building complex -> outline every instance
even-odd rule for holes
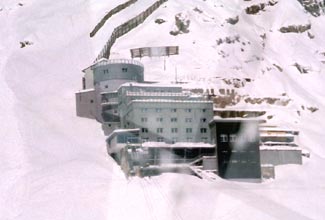
[[[176,171],[183,170],[201,176],[200,172],[195,168],[202,167],[225,178],[244,178],[261,179],[261,160],[270,161],[276,165],[286,161],[279,161],[276,154],[270,159],[267,152],[267,147],[272,137],[284,144],[293,142],[295,133],[282,135],[282,139],[277,135],[273,136],[264,129],[260,136],[259,125],[262,120],[252,119],[223,119],[217,115],[225,115],[214,111],[212,97],[205,93],[195,93],[190,90],[186,90],[178,84],[166,84],[144,81],[144,67],[140,62],[133,60],[113,60],[101,59],[96,63],[83,70],[84,74],[82,81],[82,90],[76,93],[77,116],[94,119],[101,122],[106,138],[108,153],[117,161],[128,174],[139,172],[143,175],[152,175],[161,171]],[[290,156],[293,163],[301,163],[299,155]],[[264,148],[264,153],[260,152],[261,142]],[[244,128],[248,128],[251,133],[243,132]]]

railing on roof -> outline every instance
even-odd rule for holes
[[[109,59],[106,59],[102,60],[93,65],[93,67],[104,66],[104,65],[113,64],[130,64],[137,65],[141,67],[145,67],[144,66],[141,62],[135,60],[125,59],[113,59],[107,60]]]
[[[184,97],[188,97],[189,95],[184,93],[178,92],[180,93],[166,92],[133,92],[127,91],[126,94],[128,96],[169,96]]]

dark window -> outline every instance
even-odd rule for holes
[[[178,129],[176,128],[171,128],[171,132],[173,133],[177,133],[178,131]]]
[[[191,112],[192,109],[185,109],[185,112],[189,112],[187,113]]]
[[[159,117],[161,118],[156,118],[156,121],[159,122],[163,122],[163,118]]]
[[[171,118],[171,122],[177,122],[177,118]]]
[[[94,103],[94,99],[93,101],[91,98],[90,103]]]
[[[202,112],[206,112],[206,109],[202,109]]]
[[[207,119],[205,118],[201,118],[201,122],[206,122]]]
[[[163,128],[157,128],[157,133],[163,133]]]
[[[128,69],[126,68],[122,68],[122,72],[127,72]]]
[[[157,142],[164,142],[164,138],[162,137],[158,137],[157,140]]]
[[[201,133],[207,133],[207,129],[206,128],[202,128],[200,129]]]
[[[171,112],[177,112],[177,109],[173,108],[172,110],[171,108]]]
[[[186,128],[186,133],[192,133],[192,128]]]
[[[141,129],[142,133],[148,133],[148,128],[143,128]]]

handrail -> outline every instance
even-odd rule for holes
[[[127,59],[105,59],[99,62],[94,64],[92,68],[94,67],[107,65],[110,64],[130,64],[137,65],[143,67],[145,66],[140,62],[135,60]]]

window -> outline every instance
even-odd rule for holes
[[[160,108],[156,108],[156,112],[161,112],[163,110]]]
[[[178,140],[178,138],[177,137],[173,137],[172,139],[172,143],[176,143]]]
[[[177,133],[178,131],[178,129],[176,128],[171,128],[171,132],[173,133]]]
[[[208,120],[205,118],[201,118],[201,120],[200,121],[204,123],[205,122]]]
[[[163,133],[163,128],[157,128],[157,133]]]
[[[108,85],[105,85],[105,88],[108,88]]]
[[[177,112],[177,110],[178,109],[175,108],[171,109],[171,112]]]
[[[192,109],[187,109],[189,108],[185,109],[185,112],[190,113]]]
[[[147,112],[149,110],[146,108],[141,108],[141,112]]]
[[[192,118],[185,118],[185,122],[187,123],[191,123],[192,122]]]
[[[94,100],[92,99],[91,98],[90,103],[94,103]]]
[[[200,129],[201,133],[207,133],[207,129],[206,128],[202,128]]]
[[[160,117],[155,119],[157,120],[155,121],[159,122],[163,122],[163,118]]]
[[[171,122],[177,122],[177,118],[171,118]]]
[[[147,122],[149,120],[145,117],[143,117],[142,119],[141,117],[141,122]]]
[[[104,70],[103,69],[104,74],[105,74],[109,73],[108,69]]]
[[[206,112],[206,109],[202,109],[202,112]]]
[[[157,140],[157,142],[164,142],[164,138],[162,137],[158,137]]]
[[[187,137],[187,142],[191,142],[192,140],[192,138],[191,137]]]
[[[126,68],[122,68],[122,72],[127,72],[129,70]]]
[[[186,128],[186,133],[192,133],[192,128]]]
[[[148,128],[143,128],[141,129],[142,133],[148,133]]]

